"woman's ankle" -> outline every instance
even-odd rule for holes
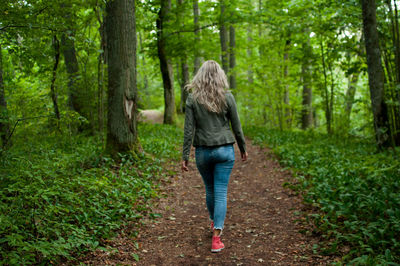
[[[222,232],[222,230],[220,229],[214,229],[213,232],[213,236],[220,236]]]

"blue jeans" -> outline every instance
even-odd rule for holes
[[[214,221],[214,228],[223,230],[227,206],[227,192],[230,175],[234,164],[235,158],[233,144],[228,145],[209,147],[204,146],[196,147],[195,154],[197,167],[201,175],[205,185],[206,195],[206,203],[210,218],[210,219]]]

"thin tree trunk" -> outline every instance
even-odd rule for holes
[[[393,45],[395,48],[395,53],[396,57],[395,58],[396,64],[397,81],[396,85],[397,87],[400,82],[400,48],[399,25],[399,17],[398,13],[397,2],[393,0],[394,6],[394,19],[393,40],[394,40]],[[394,94],[392,98],[393,101],[398,103],[398,105],[393,106],[393,131],[392,131],[395,143],[398,146],[400,146],[400,94],[399,90],[397,90],[392,94]]]
[[[103,132],[104,128],[104,119],[105,121],[104,112],[104,84],[105,70],[104,66],[106,59],[106,41],[105,22],[105,18],[101,15],[100,8],[98,3],[96,3],[95,11],[99,25],[100,25],[99,29],[100,37],[100,43],[99,48],[101,52],[99,53],[98,58],[97,79],[98,91],[97,98],[98,96],[97,102],[98,124],[98,128],[99,132]],[[102,138],[102,133],[101,136]]]
[[[330,92],[329,110],[330,118],[330,129],[329,133],[331,133],[333,132],[334,124],[334,87],[334,78],[332,68],[332,64],[328,62],[328,67],[330,74],[331,81]]]
[[[235,72],[236,60],[235,52],[236,46],[235,33],[235,29],[233,25],[230,25],[229,36],[229,78],[230,88],[235,91],[236,91],[237,87],[236,82],[236,76]]]
[[[331,115],[330,102],[328,90],[327,79],[326,67],[325,58],[324,46],[323,44],[322,37],[320,41],[321,57],[323,69],[324,83],[324,94],[325,112],[325,116],[327,124],[327,131],[329,135],[331,132]]]
[[[107,132],[107,140],[106,149],[114,158],[118,153],[131,151],[136,152],[139,148],[139,144],[137,136],[137,98],[136,75],[136,35],[135,12],[135,0],[113,0],[106,3],[106,21],[108,76],[108,109]]]
[[[290,128],[291,120],[290,104],[289,91],[289,79],[288,81],[289,72],[288,68],[289,64],[289,51],[291,43],[291,42],[290,38],[288,38],[285,43],[284,56],[284,69],[283,73],[284,83],[284,100],[283,98],[284,106],[285,120],[288,127]]]
[[[185,54],[181,56],[181,60],[180,65],[182,73],[180,82],[181,91],[180,112],[183,113],[185,112],[185,105],[188,94],[187,89],[186,91],[185,87],[189,82],[189,68],[187,62],[186,54]],[[181,11],[183,8],[183,0],[178,0],[177,3]],[[184,20],[182,20],[181,25],[183,29],[185,26]],[[181,14],[176,15],[180,18],[184,16]],[[177,68],[177,73],[179,73],[179,68]],[[196,35],[196,30],[195,29],[195,33]]]
[[[261,61],[264,57],[265,52],[264,51],[265,45],[261,43],[259,46],[259,55],[261,59]],[[262,40],[263,30],[264,26],[260,23],[258,26],[258,36],[260,40]],[[259,0],[258,7],[258,12],[261,12],[262,10],[262,0]]]
[[[193,75],[195,75],[200,67],[201,61],[200,53],[199,49],[200,49],[199,45],[200,41],[200,35],[199,16],[200,16],[199,9],[198,0],[193,0],[193,7],[194,23],[194,27],[195,41],[194,48],[195,46],[194,53],[195,57],[194,64],[194,68]]]
[[[353,105],[354,101],[355,94],[356,90],[356,85],[358,81],[359,75],[358,71],[357,73],[353,73],[349,79],[348,84],[348,88],[346,92],[345,101],[345,121],[344,121],[346,129],[348,129],[350,126],[350,118]]]
[[[309,31],[307,28],[305,31],[305,37],[306,39],[303,44],[303,49],[302,72],[303,89],[302,94],[302,106],[301,121],[301,125],[302,129],[306,129],[312,126],[313,122],[312,103],[312,95],[311,64],[311,48],[309,36]]]
[[[382,50],[384,65],[384,69],[386,69],[386,75],[384,75],[384,83],[387,83],[393,85],[394,79],[397,77],[393,76],[393,72],[392,67],[390,63],[390,54],[387,53],[390,53],[386,50],[384,49]]]
[[[58,106],[57,95],[55,91],[55,83],[57,75],[57,71],[59,62],[60,52],[60,45],[56,35],[54,35],[53,38],[53,46],[55,54],[54,55],[54,64],[52,73],[52,77],[50,91],[53,104],[54,112],[57,119],[58,120],[60,120],[60,114]]]
[[[247,72],[248,82],[250,85],[251,87],[254,82],[254,76],[252,60],[253,55],[252,46],[253,41],[252,34],[252,25],[249,24],[247,28],[247,46],[248,44],[247,51],[247,58],[249,59],[250,63],[249,63]],[[252,88],[251,89],[252,91]]]
[[[394,2],[395,11],[394,26],[393,34],[394,32],[393,39],[393,45],[395,49],[395,62],[397,78],[397,83],[400,83],[400,46],[399,33],[398,12],[397,5],[396,1],[392,1]]]
[[[0,119],[1,117],[0,124],[0,135],[2,142],[2,144],[3,148],[6,144],[11,145],[11,143],[8,139],[10,132],[9,118],[8,114],[7,103],[5,97],[5,91],[3,79],[3,66],[2,55],[2,51],[1,42],[0,45]]]
[[[181,65],[181,69],[182,73],[180,85],[181,85],[181,112],[184,113],[185,111],[185,104],[188,96],[188,92],[185,88],[185,87],[189,82],[189,69],[188,64],[187,64],[185,59],[182,59]]]
[[[173,84],[173,74],[172,67],[170,61],[167,57],[166,46],[165,42],[166,40],[164,37],[165,23],[167,19],[167,16],[171,6],[171,0],[161,0],[161,7],[158,16],[156,24],[157,28],[157,39],[158,55],[160,62],[160,68],[162,76],[164,88],[164,102],[165,106],[164,115],[164,124],[173,124],[175,119],[175,100]]]
[[[225,15],[226,17],[225,10],[225,4],[224,0],[220,0],[220,8],[221,12],[220,19],[220,31],[219,31],[221,47],[221,55],[222,67],[227,75],[228,75],[229,68],[228,61],[228,32],[226,26],[226,22]]]
[[[379,38],[377,28],[375,0],[361,0],[364,36],[366,49],[367,58],[368,74],[371,100],[371,104],[374,120],[374,126],[377,144],[379,148],[390,146],[390,130],[387,106],[384,100],[384,76],[381,61],[381,54],[379,44]]]

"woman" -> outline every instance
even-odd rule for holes
[[[210,60],[204,63],[186,89],[193,91],[186,100],[183,152],[182,171],[188,171],[188,162],[192,141],[195,148],[196,164],[205,185],[206,193],[206,203],[211,221],[211,227],[213,231],[212,244],[211,252],[219,252],[225,247],[220,238],[224,224],[224,220],[226,215],[227,201],[227,190],[230,174],[234,163],[235,157],[233,145],[236,138],[240,151],[242,160],[245,161],[248,155],[246,151],[244,135],[242,131],[234,97],[228,90],[228,84],[226,76],[224,72],[217,62]],[[234,135],[232,133],[229,123],[231,124]]]

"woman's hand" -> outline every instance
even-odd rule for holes
[[[182,161],[181,166],[181,168],[182,172],[187,171],[189,171],[188,166],[188,161],[186,160],[184,161]]]
[[[246,152],[242,153],[241,151],[241,155],[242,161],[246,161],[248,157],[248,153]]]

